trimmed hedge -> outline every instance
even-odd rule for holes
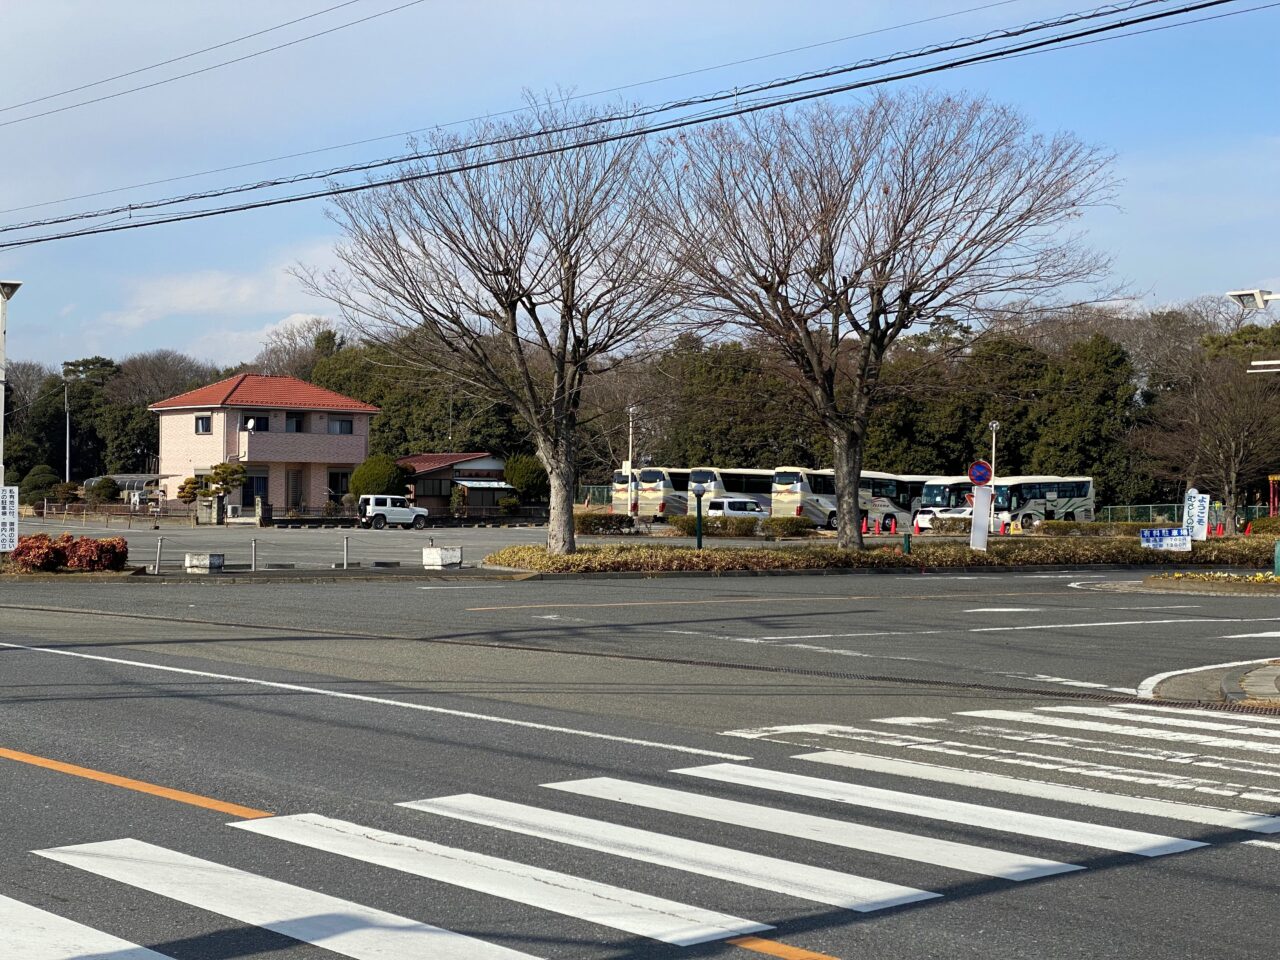
[[[616,534],[628,531],[634,528],[634,517],[624,514],[588,513],[580,513],[574,515],[574,523],[575,533],[582,534]]]
[[[1265,535],[1280,536],[1280,516],[1274,517],[1260,517],[1252,521],[1252,535]]]
[[[815,528],[813,522],[803,517],[770,516],[761,522],[761,530],[766,536],[777,537],[787,537],[806,536],[814,532]]]
[[[1040,523],[1035,529],[1036,533],[1051,536],[1138,537],[1143,529],[1161,529],[1173,525],[1135,522],[1088,522],[1051,520]]]
[[[21,572],[51,572],[64,568],[82,572],[123,570],[128,558],[127,541],[118,537],[100,539],[84,536],[77,539],[67,532],[54,539],[43,533],[20,537],[15,549],[9,555],[9,564]]]
[[[489,555],[485,562],[541,572],[676,571],[797,570],[868,568],[937,568],[975,566],[1121,564],[1270,567],[1275,543],[1271,538],[1255,537],[1194,542],[1191,554],[1144,549],[1135,539],[1111,540],[1100,538],[1015,538],[993,542],[988,553],[977,552],[960,543],[919,543],[908,556],[897,547],[858,551],[844,550],[834,547],[756,548],[711,548],[700,551],[691,548],[653,545],[583,547],[571,555],[549,555],[543,547],[529,546],[510,547]]]
[[[947,536],[964,535],[969,535],[971,526],[971,519],[967,518],[947,517],[949,518],[935,517],[930,522],[930,526],[926,529],[934,534]]]
[[[751,517],[709,517],[704,515],[702,519],[702,528],[704,537],[751,537],[756,535],[759,521]],[[669,523],[684,536],[696,536],[697,515],[685,515],[683,516],[671,516]]]

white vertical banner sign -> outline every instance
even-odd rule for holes
[[[16,549],[18,534],[18,486],[0,486],[0,552],[8,552]]]
[[[1189,498],[1188,511],[1184,524],[1192,539],[1203,541],[1207,539],[1209,522],[1210,502],[1210,496],[1206,494],[1198,494],[1193,498]]]
[[[1182,519],[1182,528],[1190,532],[1192,525],[1192,520],[1195,507],[1195,503],[1198,492],[1197,488],[1193,487],[1189,487],[1184,496]]]
[[[973,512],[971,520],[970,545],[971,549],[984,552],[987,550],[988,534],[988,527],[994,490],[988,485],[975,485],[972,492],[973,500]]]

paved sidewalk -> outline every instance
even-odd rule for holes
[[[1256,700],[1272,700],[1280,703],[1280,661],[1254,669],[1243,676],[1240,682],[1241,687],[1248,698]]]

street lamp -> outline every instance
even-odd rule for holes
[[[637,485],[634,475],[634,420],[636,408],[633,404],[627,406],[628,422],[628,455],[625,470],[627,478],[628,494],[628,513],[633,516],[638,515],[638,496],[636,491]]]
[[[1280,301],[1280,296],[1264,289],[1230,291],[1225,295],[1244,310],[1248,311],[1265,309],[1271,301]],[[1280,360],[1251,361],[1248,373],[1280,373]]]
[[[994,483],[996,472],[996,443],[997,433],[1000,427],[1000,422],[996,420],[991,420],[988,425],[992,436],[991,456],[990,463],[992,479],[991,483]],[[995,499],[993,495],[989,517],[989,532],[995,532]]]
[[[696,499],[696,514],[695,527],[696,549],[701,550],[703,546],[702,515],[702,499],[706,492],[706,487],[700,483],[695,483],[691,489]]]
[[[5,485],[4,450],[4,395],[7,379],[6,338],[7,304],[16,294],[22,284],[18,281],[0,281],[0,486]]]

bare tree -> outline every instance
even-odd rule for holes
[[[1168,392],[1151,411],[1150,422],[1139,438],[1157,475],[1189,485],[1201,484],[1221,497],[1225,508],[1227,529],[1233,532],[1243,490],[1249,485],[1262,479],[1280,458],[1280,418],[1274,413],[1280,404],[1280,376],[1248,374],[1245,361],[1234,355],[1211,357],[1201,354],[1184,382]]]
[[[657,204],[685,270],[685,291],[712,319],[758,331],[774,344],[833,443],[841,546],[861,545],[857,489],[870,410],[887,352],[902,332],[960,318],[981,330],[981,318],[1017,302],[1050,298],[1069,285],[1098,277],[1105,261],[1085,251],[1065,228],[1086,207],[1109,197],[1108,156],[1066,134],[1040,138],[1017,113],[989,102],[930,93],[907,93],[848,107],[821,106],[790,114],[759,115],[691,135],[665,164],[664,188]]]
[[[29,409],[41,395],[41,388],[49,378],[59,376],[58,371],[46,364],[35,361],[15,360],[8,363],[6,370],[6,384],[11,393],[10,403],[6,415],[9,419],[7,426],[15,431],[19,428]]]
[[[265,375],[287,375],[309,380],[318,361],[343,346],[344,340],[332,319],[313,315],[295,323],[287,323],[272,331],[265,339],[261,351],[249,365],[254,370]]]
[[[337,252],[344,267],[322,276],[302,274],[310,290],[333,301],[351,324],[406,367],[450,377],[469,392],[509,404],[523,420],[551,483],[548,549],[557,554],[575,550],[573,508],[584,388],[591,379],[628,360],[634,347],[671,313],[675,305],[669,273],[649,222],[636,212],[656,173],[639,139],[599,143],[617,124],[554,132],[591,115],[544,106],[513,122],[478,126],[470,142],[505,141],[482,150],[441,134],[431,146],[451,152],[444,162],[455,171],[338,199],[335,218],[346,235]]]
[[[113,402],[137,405],[146,405],[183,392],[215,379],[218,373],[217,367],[180,352],[168,349],[159,349],[126,356],[119,364],[120,372],[105,385],[106,394]]]

